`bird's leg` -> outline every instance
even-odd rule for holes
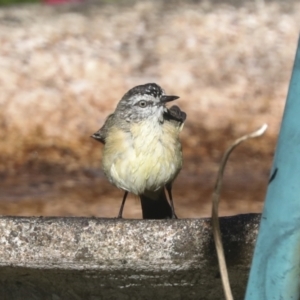
[[[123,211],[126,200],[128,193],[128,191],[125,191],[124,194],[120,209],[118,214],[117,218],[122,218]]]
[[[177,219],[177,217],[175,213],[174,205],[172,195],[172,184],[167,184],[166,187],[170,201],[171,205],[172,215],[172,219]]]

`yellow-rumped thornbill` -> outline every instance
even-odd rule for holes
[[[183,127],[186,115],[178,106],[166,107],[166,103],[176,100],[179,96],[166,95],[163,89],[155,83],[150,83],[137,86],[129,90],[121,99],[113,113],[109,115],[104,124],[92,137],[104,144],[102,161],[103,171],[110,182],[117,187],[125,191],[118,217],[121,218],[128,191],[140,197],[144,219],[153,219],[176,218],[171,190],[172,184],[182,167],[182,149],[179,135]],[[166,188],[170,201],[170,205],[165,194]]]

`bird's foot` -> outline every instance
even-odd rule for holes
[[[172,215],[171,219],[178,219],[178,218],[175,213],[172,213]]]

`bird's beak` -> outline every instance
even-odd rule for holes
[[[162,97],[161,95],[160,101],[161,103],[165,103],[173,101],[179,98],[178,96],[167,95],[163,95]]]

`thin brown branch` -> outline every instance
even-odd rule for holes
[[[220,272],[222,280],[223,288],[226,300],[233,300],[233,297],[230,285],[228,273],[226,263],[222,241],[219,221],[218,212],[221,188],[222,188],[223,176],[226,164],[230,155],[235,148],[244,141],[249,139],[258,137],[264,134],[267,128],[267,124],[264,124],[261,128],[249,134],[243,136],[235,141],[226,151],[223,156],[221,161],[215,186],[212,198],[212,226],[215,243],[218,259]]]

